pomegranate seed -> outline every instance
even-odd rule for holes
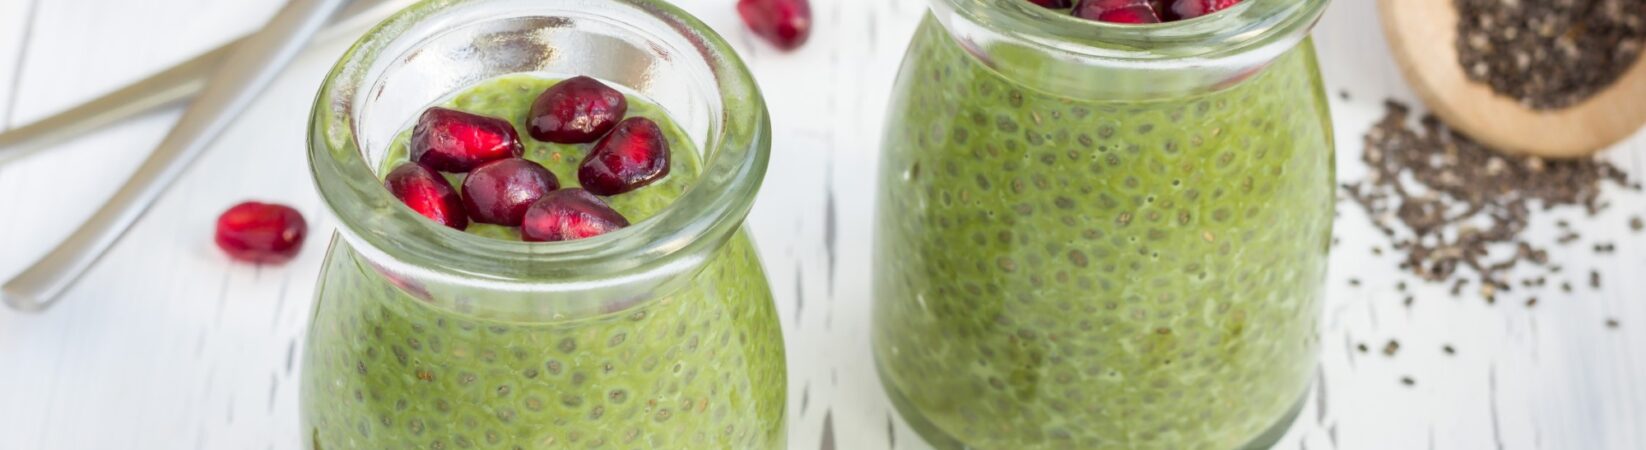
[[[1242,0],[1172,0],[1170,10],[1162,9],[1168,15],[1173,16],[1173,20],[1184,20],[1191,19],[1220,11],[1239,4]]]
[[[410,159],[437,170],[448,172],[467,172],[485,162],[501,159],[522,156],[523,149],[515,129],[508,121],[444,108],[431,108],[423,113],[414,129],[410,144]]]
[[[465,230],[470,222],[458,192],[441,174],[419,163],[407,162],[392,170],[386,178],[385,185],[396,198],[418,213],[438,223],[459,230]]]
[[[580,239],[595,236],[628,226],[628,221],[598,197],[583,189],[569,188],[549,193],[529,208],[521,227],[522,240],[533,242],[548,242]]]
[[[668,175],[670,166],[670,152],[668,143],[659,126],[651,120],[643,117],[633,117],[620,122],[611,133],[601,140],[585,158],[579,167],[578,178],[584,189],[599,195],[614,195],[624,193],[650,184]]]
[[[1162,22],[1160,16],[1148,0],[1083,0],[1074,7],[1073,15],[1081,18],[1111,23],[1134,24],[1145,24]]]
[[[299,251],[306,235],[307,225],[301,213],[287,206],[249,201],[234,206],[220,215],[216,223],[215,243],[233,259],[249,262],[279,264],[291,260]]]
[[[1065,9],[1071,6],[1071,0],[1027,0],[1032,3],[1039,6],[1050,9]]]
[[[1239,84],[1259,74],[1267,68],[1267,64],[1256,65],[1239,71],[1213,86],[1212,90],[1222,90]]]
[[[1163,22],[1168,22],[1178,20],[1172,16],[1169,5],[1176,0],[1147,0],[1148,3],[1151,9],[1156,12],[1157,17]]]
[[[776,46],[781,50],[792,51],[805,43],[809,36],[812,18],[808,0],[738,0],[737,9],[745,24],[752,32]]]
[[[416,298],[426,301],[432,301],[432,294],[420,283],[396,272],[391,271],[384,267],[375,263],[368,262],[369,265],[389,282],[406,293]]]
[[[549,192],[558,189],[560,185],[556,176],[548,170],[535,162],[518,158],[513,158],[490,162],[474,169],[462,183],[464,207],[475,222],[512,226],[519,226],[529,206]]]
[[[606,134],[627,112],[627,101],[622,93],[590,77],[580,76],[559,82],[546,90],[533,102],[528,123],[529,134],[536,140],[559,143],[586,143],[595,141]]]

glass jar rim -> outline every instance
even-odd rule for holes
[[[1023,0],[932,0],[932,5],[941,22],[949,23],[949,16],[957,16],[1006,36],[1067,55],[1100,59],[1112,62],[1153,65],[1188,59],[1207,59],[1243,53],[1251,49],[1273,45],[1278,41],[1297,39],[1316,23],[1331,0],[1247,0],[1220,12],[1192,19],[1154,24],[1118,24],[1082,19],[1062,11],[1045,8]]]
[[[338,232],[358,251],[371,260],[399,262],[397,271],[459,284],[485,284],[494,289],[516,290],[549,287],[559,290],[584,290],[635,282],[635,278],[657,278],[660,272],[675,273],[699,265],[689,257],[702,257],[725,242],[740,227],[763,180],[769,156],[770,126],[764,102],[753,78],[731,47],[712,29],[689,14],[662,0],[566,0],[549,6],[574,18],[600,19],[590,11],[610,7],[656,19],[661,26],[643,28],[632,23],[613,23],[626,30],[670,37],[653,43],[690,58],[702,58],[717,95],[704,146],[702,173],[680,198],[650,218],[601,236],[565,242],[538,243],[498,240],[447,228],[406,208],[385,188],[360,144],[354,108],[367,93],[380,59],[401,57],[387,52],[410,31],[459,8],[484,7],[484,0],[428,0],[404,9],[370,30],[345,53],[328,75],[316,99],[310,120],[309,157],[311,172],[324,204],[339,221]]]

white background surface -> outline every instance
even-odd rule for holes
[[[31,317],[0,309],[0,449],[286,449],[298,446],[295,376],[313,285],[332,223],[320,209],[303,160],[306,112],[320,78],[347,42],[316,44],[54,310]],[[1552,252],[1568,269],[1543,292],[1506,294],[1493,306],[1471,295],[1460,299],[1396,273],[1393,252],[1371,256],[1371,246],[1388,247],[1357,206],[1342,202],[1327,305],[1321,373],[1306,410],[1280,447],[1315,449],[1646,449],[1646,364],[1646,235],[1627,232],[1628,216],[1646,214],[1646,196],[1609,189],[1610,211],[1589,220],[1575,210],[1546,214],[1533,225],[1533,242],[1553,244],[1555,218],[1567,218],[1583,232],[1583,240]],[[884,105],[903,49],[926,4],[921,0],[816,0],[816,32],[807,46],[794,54],[780,54],[742,31],[731,0],[680,0],[737,46],[763,86],[775,122],[774,158],[761,199],[749,219],[778,299],[789,348],[791,447],[799,449],[925,449],[888,407],[871,366],[867,334],[870,224],[873,184]],[[278,8],[280,0],[0,0],[0,125],[20,125],[114,89],[256,28]],[[64,237],[117,187],[164,133],[178,112],[171,110],[115,126],[38,156],[0,167],[0,278],[14,275]],[[1360,178],[1360,136],[1381,113],[1381,99],[1411,97],[1388,58],[1371,0],[1338,0],[1316,31],[1337,129],[1340,180]],[[309,216],[313,233],[300,259],[286,266],[259,268],[231,263],[211,245],[212,222],[222,209],[247,198],[289,202]],[[1646,175],[1646,137],[1639,135],[1607,155],[1636,176]],[[1416,288],[1416,304],[1405,308],[1394,285],[1403,279]],[[1616,242],[1617,253],[1597,256],[1588,247],[1600,241]],[[1586,287],[1590,268],[1602,273],[1603,290]],[[1390,338],[1402,344],[1393,358],[1379,352]],[[1562,279],[1577,286],[1571,295],[1554,288]],[[1616,330],[1602,325],[1610,317],[1622,322]],[[1535,308],[1522,305],[1533,294],[1541,300]]]

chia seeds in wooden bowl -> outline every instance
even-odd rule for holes
[[[1459,14],[1456,48],[1460,65],[1471,80],[1489,85],[1498,93],[1515,99],[1529,108],[1543,110],[1564,108],[1581,102],[1612,84],[1636,62],[1646,41],[1646,0],[1453,0]]]

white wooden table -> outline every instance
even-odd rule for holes
[[[347,42],[317,44],[54,310],[31,317],[0,309],[0,449],[289,449],[298,444],[296,378],[313,284],[332,222],[322,214],[303,159],[307,111],[317,83]],[[1549,288],[1532,309],[1517,294],[1491,305],[1472,297],[1454,301],[1443,287],[1415,282],[1416,304],[1402,307],[1393,253],[1371,257],[1371,246],[1388,246],[1356,206],[1341,204],[1317,389],[1281,447],[1313,449],[1646,449],[1646,377],[1646,236],[1628,232],[1628,216],[1646,214],[1646,196],[1610,189],[1611,210],[1596,218],[1579,220],[1576,210],[1539,218],[1532,231],[1538,241],[1553,243],[1556,217],[1572,218],[1585,240],[1554,251],[1577,288],[1571,295]],[[811,42],[798,53],[780,54],[743,32],[730,0],[681,0],[738,47],[764,88],[775,123],[774,157],[764,191],[750,219],[777,296],[789,347],[791,446],[798,449],[926,449],[888,407],[870,362],[868,327],[872,191],[884,104],[904,47],[926,5],[924,0],[815,0],[817,27]],[[26,123],[152,73],[256,28],[278,8],[280,0],[0,0],[0,126]],[[172,110],[113,127],[49,152],[0,168],[0,278],[15,274],[65,236],[113,191],[160,138],[178,113]],[[1381,113],[1381,99],[1412,97],[1391,65],[1369,0],[1338,0],[1316,31],[1336,122],[1340,179],[1359,179],[1360,136]],[[210,236],[216,213],[247,197],[287,202],[307,213],[314,232],[301,258],[283,267],[259,268],[231,263],[214,249]],[[1646,134],[1607,155],[1638,177],[1646,174]],[[1596,255],[1587,248],[1594,241],[1616,242],[1615,255]],[[1603,290],[1586,287],[1590,267],[1603,274]],[[1393,358],[1379,352],[1390,338],[1402,344]]]

